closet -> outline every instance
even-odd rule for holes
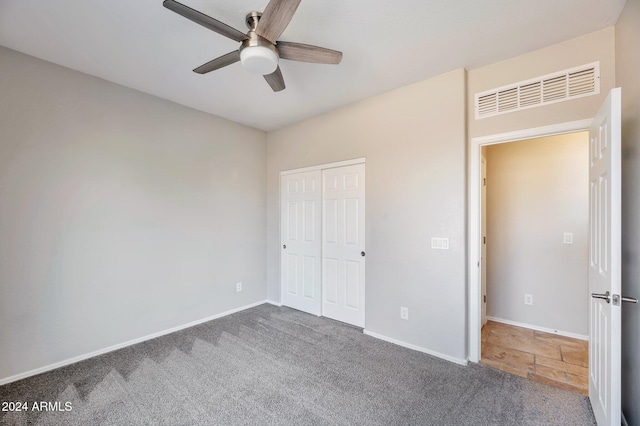
[[[364,328],[365,311],[365,165],[363,160],[348,161],[281,173],[281,304],[315,315],[320,315]]]

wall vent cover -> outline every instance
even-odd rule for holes
[[[504,86],[475,94],[475,116],[476,120],[484,118],[565,101],[587,96],[595,95],[600,93],[600,79],[599,62],[593,63]]]

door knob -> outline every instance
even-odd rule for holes
[[[593,293],[590,295],[594,298],[596,298],[606,300],[607,303],[610,303],[610,293],[611,292],[607,291],[603,294]]]
[[[362,258],[363,257],[365,257],[365,253],[366,254],[363,250],[361,253]]]
[[[283,245],[283,249],[286,249],[286,245]]]
[[[621,298],[623,302],[627,302],[636,304],[638,303],[638,299],[637,298],[629,297],[624,297],[624,296]]]

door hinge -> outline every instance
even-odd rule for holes
[[[483,178],[483,186],[486,186],[486,178]]]
[[[484,303],[488,302],[487,301],[487,296],[485,295],[484,294],[483,299]]]
[[[483,236],[483,244],[486,244],[486,236]]]

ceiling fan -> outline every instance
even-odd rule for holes
[[[164,0],[163,6],[192,21],[233,40],[241,43],[239,49],[217,58],[194,69],[196,73],[203,74],[216,70],[240,61],[243,67],[249,71],[263,76],[274,92],[278,92],[286,88],[278,63],[279,59],[326,64],[339,64],[342,58],[341,52],[316,46],[277,40],[288,25],[299,5],[302,0],[270,0],[263,13],[251,12],[244,19],[250,31],[245,34],[213,18],[174,0]]]

